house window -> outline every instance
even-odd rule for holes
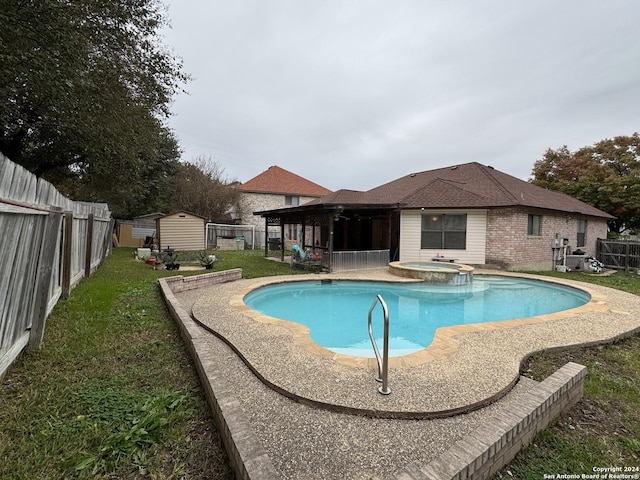
[[[527,234],[530,236],[541,236],[541,215],[528,214],[528,227]]]
[[[421,249],[457,249],[462,250],[466,249],[467,214],[440,214],[438,215],[422,215],[421,240]]]
[[[584,247],[586,244],[586,220],[577,220],[577,235],[576,246],[579,247]]]
[[[285,196],[285,205],[290,206],[298,206],[299,204],[299,196]]]
[[[301,232],[298,224],[289,224],[288,227],[286,234],[286,239],[291,240],[295,242],[301,241]]]

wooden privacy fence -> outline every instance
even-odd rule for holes
[[[36,350],[41,346],[46,319],[60,297],[68,295],[72,288],[83,278],[91,274],[111,251],[111,233],[113,229],[113,221],[107,205],[72,201],[62,195],[49,183],[36,177],[25,169],[0,154],[0,270],[0,377],[25,347]]]
[[[605,267],[623,269],[627,271],[630,269],[640,269],[640,242],[636,241],[620,240],[612,240],[598,239],[597,244],[597,259],[605,265]]]

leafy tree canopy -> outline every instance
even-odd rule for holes
[[[217,161],[201,156],[192,163],[190,162],[181,163],[175,175],[175,189],[173,199],[173,210],[183,209],[201,216],[212,222],[221,223],[229,223],[233,220],[229,216],[229,211],[237,208],[239,197],[239,191],[236,187],[234,182],[229,182],[223,178],[224,170]]]
[[[165,25],[164,8],[158,0],[0,0],[0,151],[12,160],[54,183],[59,189],[77,199],[109,202],[114,212],[125,215],[136,214],[132,206],[151,199],[144,189],[149,187],[151,192],[174,170],[179,154],[176,138],[164,123],[173,96],[187,79],[179,60],[166,51],[159,41],[159,30]]]
[[[606,139],[589,146],[583,147],[572,153],[565,145],[557,150],[550,149],[534,164],[532,182],[539,186],[565,193],[608,213],[618,218],[609,222],[610,231],[620,233],[626,229],[637,230],[640,226],[640,135],[635,133],[630,136],[619,136],[612,139]]]

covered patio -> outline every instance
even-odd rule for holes
[[[264,218],[266,231],[271,227],[280,227],[280,242],[270,242],[279,246],[279,255],[282,262],[285,258],[285,251],[297,244],[302,254],[297,259],[294,251],[292,264],[315,266],[328,272],[384,267],[397,256],[399,241],[399,204],[395,204],[357,202],[361,192],[341,191],[301,206],[254,212]],[[299,241],[285,242],[285,229],[287,225],[301,225]],[[265,256],[269,256],[269,238],[265,242]]]

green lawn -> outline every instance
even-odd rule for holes
[[[40,352],[26,353],[12,366],[0,386],[0,478],[23,479],[86,478],[229,479],[233,477],[193,365],[159,293],[157,277],[176,274],[133,261],[131,249],[119,248],[91,278],[83,280],[68,299],[59,302],[48,320],[43,344]],[[640,466],[640,335],[615,344],[565,353],[536,355],[526,367],[530,376],[539,380],[570,360],[589,366],[584,399],[571,411],[535,438],[533,444],[522,453],[496,477],[539,478],[551,473],[589,473],[592,466]],[[219,259],[215,271],[241,267],[246,278],[296,273],[287,265],[264,259],[262,251],[215,252]],[[640,277],[619,272],[610,277],[556,273],[552,275],[600,284],[640,294]],[[180,254],[180,264],[197,263],[198,254]],[[182,271],[176,272],[185,275],[199,273]]]
[[[10,368],[0,387],[0,478],[23,479],[94,478],[187,478],[232,479],[227,458],[216,431],[193,365],[160,295],[157,280],[160,276],[202,273],[198,272],[155,270],[150,266],[133,259],[132,249],[119,248],[91,278],[83,280],[73,291],[69,299],[60,301],[48,319],[42,349],[36,353],[26,353]],[[263,251],[215,252],[219,259],[214,270],[243,267],[246,277],[291,273],[289,265],[263,259]],[[195,253],[179,254],[181,265],[196,264],[199,256]]]

